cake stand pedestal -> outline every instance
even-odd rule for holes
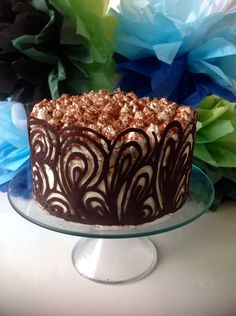
[[[13,179],[9,185],[8,194],[9,200],[14,209],[22,216],[33,223],[45,228],[61,233],[83,237],[75,246],[72,252],[72,262],[77,271],[84,277],[93,281],[111,284],[119,283],[132,282],[143,278],[153,271],[157,264],[157,253],[155,245],[146,236],[153,235],[169,231],[178,228],[191,222],[198,218],[208,210],[214,198],[214,191],[212,183],[204,173],[193,165],[191,176],[188,199],[182,208],[175,213],[171,214],[153,222],[135,226],[110,226],[88,225],[70,222],[64,220],[51,215],[41,209],[33,199],[29,180],[31,171],[28,169],[21,170]],[[25,176],[28,172],[29,177]]]
[[[153,271],[157,263],[157,252],[153,243],[148,238],[142,237],[141,238],[121,239],[102,239],[84,238],[75,245],[72,254],[72,260],[75,267],[80,274],[86,278],[95,281],[105,283],[122,283],[135,281],[144,277]]]

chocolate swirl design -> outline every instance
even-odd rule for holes
[[[184,130],[178,121],[174,121],[167,125],[160,139],[157,139],[157,134],[147,135],[142,129],[130,128],[119,134],[115,140],[111,141],[94,130],[75,126],[56,130],[44,120],[31,118],[29,122],[34,195],[39,204],[51,214],[72,221],[87,224],[114,225],[135,225],[149,222],[176,211],[185,203],[187,197],[189,177],[191,172],[192,156],[195,133],[195,122],[191,122]]]

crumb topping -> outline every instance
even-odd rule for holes
[[[149,133],[154,132],[160,135],[167,124],[174,120],[179,121],[184,129],[191,121],[195,120],[195,110],[188,106],[178,106],[175,102],[171,102],[163,98],[159,99],[156,98],[150,99],[146,97],[139,98],[132,92],[128,93],[122,92],[116,92],[111,94],[106,90],[100,90],[97,92],[91,92],[76,96],[71,96],[67,94],[63,94],[60,98],[49,100],[45,99],[35,105],[29,117],[45,120],[59,130],[65,127],[74,126],[88,127],[93,129],[100,133],[109,139],[113,139],[121,132],[130,127],[139,128]]]

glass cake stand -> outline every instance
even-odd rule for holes
[[[42,227],[61,233],[83,237],[79,241],[75,246],[72,252],[72,262],[77,271],[84,277],[93,281],[112,284],[130,282],[138,280],[146,276],[153,271],[157,264],[158,259],[155,245],[145,236],[155,235],[175,229],[194,221],[208,210],[214,198],[214,191],[212,183],[204,173],[193,165],[191,176],[188,199],[184,206],[175,213],[164,217],[154,222],[136,226],[101,226],[80,224],[66,221],[51,215],[41,209],[32,198],[31,177],[31,172],[29,168],[21,170],[13,179],[9,185],[8,194],[9,200],[15,211],[28,220]],[[27,172],[30,177],[25,177]]]

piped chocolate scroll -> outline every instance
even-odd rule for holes
[[[58,129],[50,124],[45,120],[34,117],[30,117],[29,124],[34,195],[37,202],[47,211],[51,214],[66,220],[87,224],[110,225],[137,225],[153,221],[181,208],[187,199],[189,178],[191,171],[193,149],[196,125],[196,117],[194,113],[192,119],[184,128],[179,121],[173,120],[166,125],[160,135],[153,131],[148,133],[142,129],[133,127],[126,129],[110,140],[101,133],[91,128],[75,125]]]

